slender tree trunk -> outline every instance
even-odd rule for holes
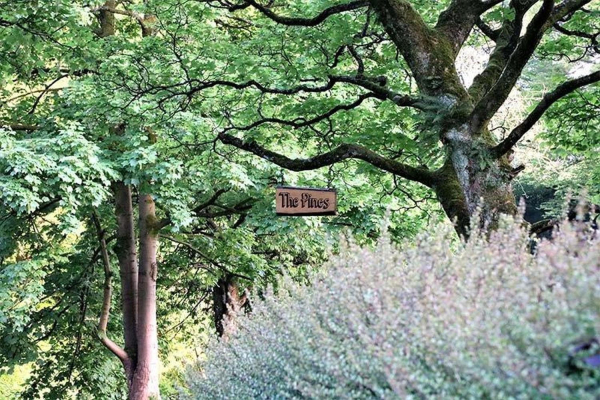
[[[131,187],[117,181],[113,186],[117,224],[116,252],[120,268],[125,351],[127,356],[121,355],[127,379],[130,399],[143,400],[151,398],[160,398],[159,387],[159,367],[156,310],[156,293],[158,229],[153,198],[147,194],[139,194],[139,237],[140,253],[139,266],[137,257],[133,205]],[[107,0],[99,14],[100,29],[98,33],[102,38],[114,35],[116,31],[114,11],[117,1]],[[142,23],[142,33],[145,37],[152,33],[150,20],[148,24]],[[113,134],[122,134],[123,126],[114,128]],[[106,336],[106,323],[100,322]],[[104,318],[108,319],[108,312],[103,312]]]
[[[123,364],[129,392],[131,392],[137,360],[137,334],[138,268],[133,207],[131,188],[120,181],[113,184],[113,191],[115,199],[115,214],[117,221],[116,244],[114,249],[118,259],[121,282],[121,290],[124,337],[124,351],[128,357],[120,357]],[[104,5],[107,9],[99,12],[98,20],[100,24],[99,37],[104,38],[115,35],[116,27],[114,12],[107,10],[116,8],[116,0],[106,0]],[[124,126],[120,125],[111,129],[111,133],[119,136],[123,133]]]
[[[137,361],[130,393],[130,399],[137,399],[160,398],[159,387],[159,369],[158,346],[156,314],[156,292],[158,235],[157,228],[158,223],[155,213],[155,204],[150,194],[140,194],[139,199],[140,256],[139,271],[138,302],[137,346]]]
[[[115,200],[115,210],[117,221],[117,227],[115,251],[118,257],[121,281],[121,292],[125,349],[131,361],[130,365],[124,367],[130,389],[131,387],[137,356],[137,317],[138,265],[136,247],[134,217],[132,201],[131,187],[126,185],[122,182],[118,182],[113,185]]]

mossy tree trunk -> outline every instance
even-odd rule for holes
[[[457,232],[461,235],[468,236],[468,229],[475,212],[479,212],[479,225],[494,229],[500,214],[514,214],[518,211],[511,183],[514,174],[509,162],[505,158],[495,159],[489,155],[489,148],[486,144],[483,135],[475,135],[470,132],[467,125],[464,124],[446,132],[444,141],[448,156],[443,166],[436,171],[434,182],[431,186],[435,193],[446,214],[455,224]]]

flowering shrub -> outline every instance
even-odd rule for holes
[[[313,285],[308,287],[287,284],[277,295],[269,294],[264,301],[254,304],[252,315],[240,318],[238,330],[228,339],[212,345],[205,360],[189,373],[188,382],[193,397],[214,399],[253,398],[510,398],[598,398],[600,394],[600,369],[591,365],[599,351],[596,338],[600,336],[600,242],[584,231],[565,223],[553,241],[540,242],[535,257],[528,252],[529,238],[520,220],[507,220],[493,233],[474,232],[467,243],[452,243],[452,232],[446,228],[420,236],[416,242],[397,247],[384,238],[374,250],[348,245],[322,275],[313,277]]]

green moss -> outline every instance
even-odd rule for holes
[[[444,210],[449,218],[457,223],[457,230],[460,235],[465,235],[469,224],[470,218],[467,202],[458,178],[451,162],[447,162],[436,174],[436,181],[434,189],[439,200]]]
[[[160,228],[160,219],[159,219],[154,215],[147,215],[145,219],[145,223],[147,228],[150,235],[154,236],[158,235]]]

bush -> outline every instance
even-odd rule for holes
[[[600,243],[592,235],[565,223],[553,241],[540,243],[536,257],[529,254],[529,239],[519,220],[506,220],[499,230],[490,234],[475,231],[467,243],[452,243],[453,233],[447,229],[421,236],[416,242],[397,247],[384,238],[374,250],[348,245],[323,275],[314,277],[310,288],[287,283],[285,293],[267,295],[265,300],[255,305],[252,314],[241,319],[238,331],[228,339],[214,344],[198,367],[189,373],[188,382],[194,398],[226,399],[241,398],[486,398],[598,398],[600,394],[600,370],[585,363],[599,351],[592,338],[597,338],[600,330]],[[586,351],[573,351],[580,344],[589,345]]]

